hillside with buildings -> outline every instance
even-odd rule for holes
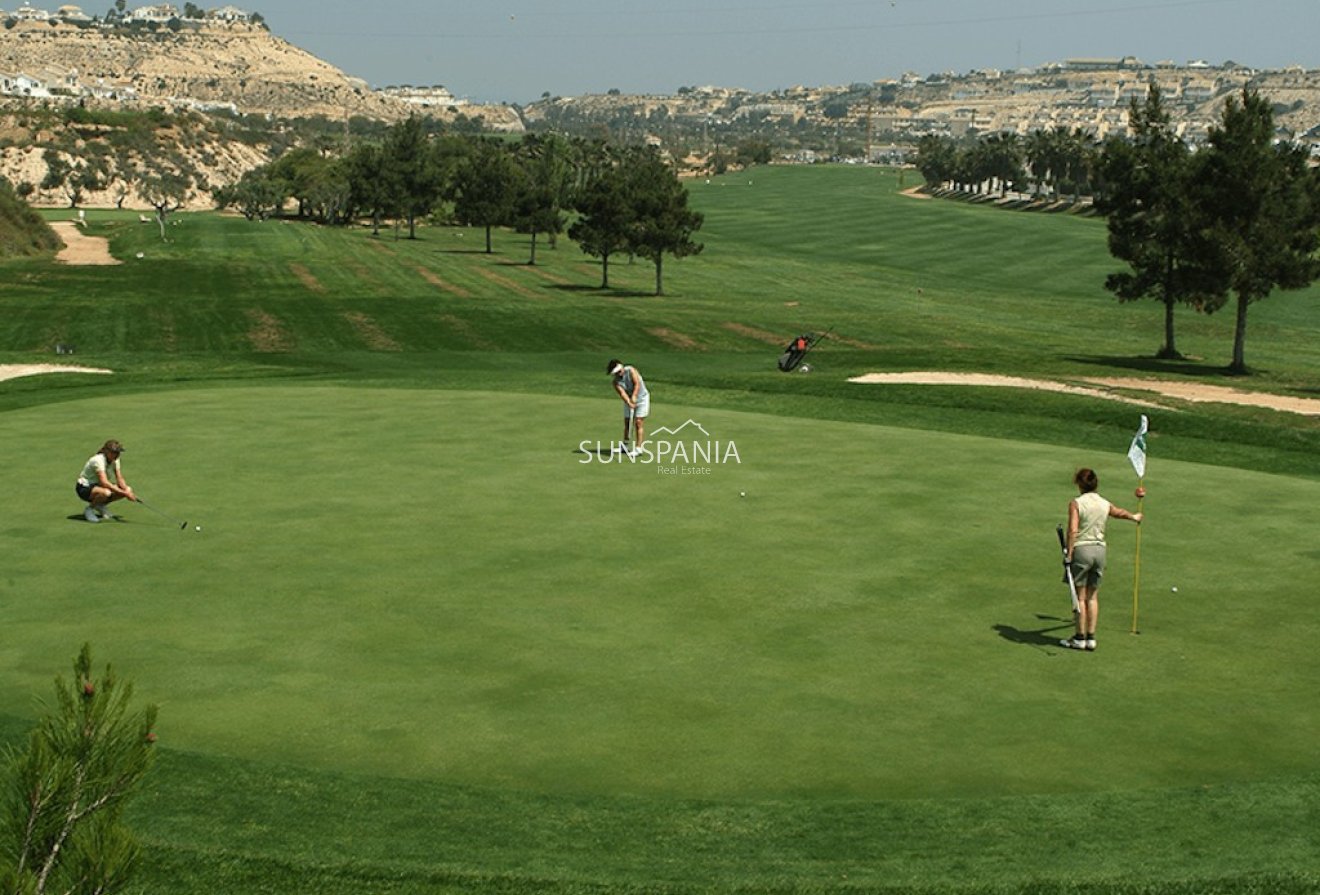
[[[683,87],[675,95],[602,95],[545,98],[521,110],[528,129],[584,127],[594,123],[664,143],[665,135],[685,130],[706,144],[757,136],[797,150],[799,155],[866,155],[879,160],[900,160],[922,136],[974,137],[1005,132],[1026,136],[1036,130],[1077,129],[1098,138],[1127,133],[1127,108],[1157,84],[1183,138],[1196,145],[1219,119],[1225,100],[1250,86],[1273,102],[1280,136],[1320,147],[1320,69],[1257,70],[1232,62],[1214,65],[1201,61],[1147,64],[1131,57],[1123,59],[1071,59],[1029,70],[904,75],[898,78],[844,86],[796,87],[765,93],[722,87]]]
[[[898,163],[909,161],[919,140],[927,135],[971,140],[991,134],[1065,130],[1100,139],[1127,131],[1127,107],[1157,85],[1181,135],[1193,145],[1205,140],[1228,98],[1253,88],[1273,103],[1279,138],[1305,143],[1320,158],[1320,69],[1257,70],[1235,62],[1143,62],[1137,59],[1069,59],[1027,70],[916,74],[840,86],[801,86],[761,93],[728,87],[684,87],[669,95],[549,96],[526,106],[467,105],[442,86],[394,86],[377,89],[272,34],[259,14],[231,6],[204,10],[192,4],[131,7],[117,2],[106,16],[90,16],[72,4],[45,11],[28,3],[0,14],[0,175],[36,204],[135,203],[137,183],[163,164],[195,182],[190,204],[205,205],[214,187],[228,184],[301,140],[325,140],[330,129],[347,135],[353,123],[390,124],[416,113],[465,131],[552,132],[657,145],[698,172],[777,158],[805,161],[833,158]],[[155,115],[149,139],[129,122],[134,116]],[[317,127],[301,131],[286,125],[301,120]]]
[[[45,10],[27,4],[12,11],[0,11],[0,103],[9,106],[31,102],[161,106],[171,110],[186,108],[287,117],[323,116],[338,121],[354,115],[393,122],[421,109],[438,119],[481,115],[493,129],[521,129],[516,113],[502,107],[464,107],[441,88],[378,90],[272,34],[259,15],[231,6],[203,11],[188,3],[183,11],[170,4],[129,8],[114,17],[91,17],[74,5]]]

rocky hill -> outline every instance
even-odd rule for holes
[[[356,115],[390,122],[405,118],[419,107],[381,92],[269,32],[263,25],[240,22],[188,21],[178,28],[132,29],[101,24],[52,24],[48,21],[10,20],[0,32],[0,75],[28,74],[40,82],[39,92],[94,101],[218,108],[283,117],[324,116],[335,120]],[[504,107],[427,107],[426,112],[438,118],[480,115],[495,127],[518,121],[516,115]]]
[[[280,120],[321,117],[335,123],[357,117],[390,124],[418,112],[440,120],[481,119],[482,126],[497,130],[523,130],[517,111],[506,107],[443,104],[435,96],[413,97],[378,90],[272,34],[260,23],[187,20],[173,27],[133,28],[118,24],[8,18],[0,28],[0,175],[35,205],[144,206],[139,190],[144,173],[163,169],[187,174],[195,185],[186,204],[190,207],[208,207],[213,187],[234,183],[247,171],[272,159],[285,146],[224,132],[224,119],[193,114],[218,111]],[[48,183],[53,158],[75,171],[95,172],[83,188]],[[146,118],[150,133],[143,133],[144,115],[159,109],[158,121]],[[71,117],[71,111],[87,113],[84,124]]]

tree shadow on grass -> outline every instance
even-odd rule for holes
[[[603,289],[597,286],[564,283],[562,284],[552,284],[549,288],[567,292],[582,293],[596,293],[605,298],[651,298],[656,297],[653,292],[610,288]]]
[[[1192,376],[1212,376],[1237,379],[1241,377],[1230,371],[1226,365],[1217,365],[1186,358],[1180,359],[1168,359],[1152,357],[1080,356],[1070,356],[1065,359],[1073,362],[1139,372]]]

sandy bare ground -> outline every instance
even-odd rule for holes
[[[105,238],[89,236],[73,221],[51,222],[51,226],[66,245],[55,257],[57,262],[73,265],[115,265],[123,263],[111,255],[108,248],[108,242]]]
[[[11,364],[7,365],[0,365],[0,381],[34,375],[54,373],[77,373],[112,374],[111,370],[106,369],[54,364]]]
[[[1197,383],[1154,381],[1132,378],[1089,378],[1085,381],[1112,388],[1156,391],[1162,395],[1192,402],[1230,403],[1249,406],[1255,406],[1306,415],[1320,415],[1320,400],[1271,394]]]
[[[874,373],[852,378],[850,382],[873,384],[959,385],[1023,388],[1084,395],[1155,408],[1170,409],[1158,402],[1115,392],[1115,389],[1152,393],[1160,396],[1193,402],[1227,403],[1259,407],[1306,415],[1320,415],[1320,400],[1290,397],[1203,384],[1129,378],[1084,378],[1079,381],[1091,384],[1084,386],[1055,381],[987,374],[967,374],[943,372],[906,372],[902,373]]]
[[[918,199],[923,199],[927,200],[933,198],[929,195],[921,192],[922,186],[915,186],[901,191],[901,194],[908,197]]]
[[[1085,378],[1080,381],[1095,384],[1095,388],[1054,381],[1000,375],[939,372],[906,372],[902,373],[874,373],[852,378],[850,382],[870,384],[960,385],[1022,388],[1090,396],[1158,409],[1170,409],[1162,404],[1109,390],[1144,391],[1191,402],[1229,403],[1320,417],[1320,400],[1251,392],[1221,386],[1129,378]],[[55,373],[112,374],[108,369],[56,364],[0,364],[0,381],[26,376]]]

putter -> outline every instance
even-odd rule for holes
[[[1067,583],[1071,600],[1074,618],[1081,612],[1075,583],[1067,555],[1067,545],[1063,525],[1059,524],[1056,529],[1061,550],[1064,572],[1063,580]]]
[[[145,507],[152,512],[173,523],[178,525],[181,530],[186,529],[188,525],[188,521],[177,519],[148,503],[139,497],[136,502]]]

